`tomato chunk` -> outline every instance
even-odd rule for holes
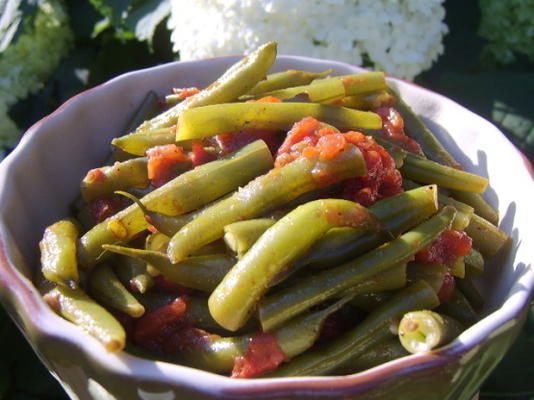
[[[273,370],[287,358],[280,348],[272,334],[265,332],[253,337],[244,356],[237,357],[234,362],[234,366],[231,377],[234,378],[248,378],[255,377]]]
[[[148,176],[153,186],[158,187],[166,183],[170,180],[175,177],[173,167],[180,162],[187,161],[188,159],[182,148],[173,144],[169,144],[167,145],[155,146],[146,151],[146,154],[148,158]]]
[[[468,254],[471,248],[472,240],[465,232],[452,229],[446,230],[435,240],[422,250],[416,254],[415,259],[420,262],[443,265],[451,267],[458,257],[464,256]]]
[[[408,151],[416,153],[420,152],[421,148],[418,143],[406,135],[404,128],[404,120],[397,110],[392,107],[380,107],[371,111],[376,113],[381,117],[383,124],[382,132],[390,139],[398,145]]]

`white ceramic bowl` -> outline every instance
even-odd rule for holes
[[[534,284],[533,256],[534,228],[531,203],[534,198],[533,172],[530,164],[493,125],[447,98],[412,84],[391,78],[391,82],[465,167],[469,171],[489,177],[490,185],[485,197],[499,209],[502,219],[501,228],[510,233],[514,240],[510,253],[493,262],[484,278],[483,287],[487,303],[484,319],[466,331],[450,345],[433,354],[406,357],[355,375],[338,377],[236,380],[181,366],[144,360],[125,353],[108,354],[98,342],[73,325],[57,316],[45,305],[30,280],[31,274],[39,265],[37,244],[45,227],[68,214],[68,205],[78,192],[80,182],[86,171],[101,164],[109,147],[109,140],[120,132],[149,89],[164,94],[172,87],[206,86],[236,60],[236,56],[193,62],[172,63],[123,75],[75,97],[28,130],[17,147],[0,165],[0,300],[45,364],[58,379],[73,399],[135,399],[152,400],[229,398],[234,399],[262,399],[357,398],[463,399],[471,396],[508,348],[520,329]],[[274,70],[293,69],[321,70],[332,68],[335,74],[346,74],[361,70],[348,64],[298,57],[279,56]]]

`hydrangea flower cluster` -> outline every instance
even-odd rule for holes
[[[445,13],[441,0],[172,0],[171,15],[168,23],[175,51],[179,52],[181,60],[197,59],[229,54],[246,54],[265,42],[273,40],[279,42],[279,53],[330,59],[371,67],[410,80],[431,65],[443,51],[442,39],[448,28],[443,22]]]
[[[52,74],[60,60],[67,52],[72,41],[72,33],[68,24],[68,18],[59,0],[43,0],[38,3],[38,10],[31,24],[26,24],[21,35],[0,54],[0,146],[12,147],[17,142],[20,132],[17,126],[9,117],[7,113],[10,106],[41,88],[45,80]]]

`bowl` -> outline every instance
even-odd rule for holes
[[[126,353],[110,354],[94,339],[75,326],[57,316],[43,301],[31,281],[32,272],[39,266],[38,243],[45,226],[69,214],[69,204],[78,193],[80,181],[89,169],[102,165],[109,148],[109,140],[119,133],[149,89],[164,95],[173,87],[205,86],[236,61],[236,56],[208,60],[172,63],[125,74],[76,96],[27,131],[17,147],[0,165],[0,300],[42,361],[73,399],[127,399],[154,400],[227,398],[232,399],[333,399],[338,398],[379,399],[467,399],[472,397],[484,379],[505,353],[521,329],[534,285],[533,250],[528,244],[534,241],[531,205],[534,194],[532,166],[495,126],[449,99],[413,84],[393,78],[387,78],[467,170],[490,178],[490,186],[484,197],[498,209],[502,218],[500,227],[513,237],[509,252],[502,252],[490,265],[481,285],[487,301],[483,319],[461,334],[454,342],[433,353],[408,356],[351,376],[314,377],[238,380],[170,363],[149,361]],[[362,71],[356,67],[338,62],[280,55],[272,70],[301,69],[316,71],[332,68],[335,74],[347,74]]]

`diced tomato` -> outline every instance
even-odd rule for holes
[[[151,311],[147,312],[136,321],[133,334],[133,339],[136,344],[151,350],[161,353],[165,342],[169,335],[184,324],[187,307],[186,303],[187,297],[183,296],[176,299],[172,302],[168,304]]]
[[[248,144],[261,139],[267,144],[272,154],[275,154],[282,140],[280,132],[275,130],[261,129],[244,129],[240,131],[228,134],[220,134],[215,136],[215,140],[223,155],[230,153],[239,149]]]
[[[193,141],[192,145],[191,158],[192,163],[193,167],[215,160],[217,157],[216,155],[210,152],[205,149],[201,142],[197,141]]]
[[[97,198],[89,202],[88,207],[90,213],[93,218],[96,222],[101,222],[107,218],[115,214],[129,205],[132,202],[124,196],[116,195],[112,195],[105,197]]]
[[[113,315],[119,322],[123,327],[125,330],[127,337],[129,337],[133,335],[135,322],[135,319],[129,315],[125,313],[115,310],[113,313]]]
[[[249,378],[258,376],[273,370],[287,358],[277,343],[275,338],[272,334],[265,332],[257,335],[253,337],[244,355],[235,359],[231,378]]]
[[[282,103],[282,100],[274,96],[266,96],[256,100],[252,100],[248,102],[272,103]]]
[[[173,144],[169,144],[167,145],[155,146],[146,151],[146,155],[148,156],[148,176],[153,186],[157,187],[161,186],[173,178],[174,178],[174,173],[173,166],[180,162],[187,161],[187,157],[182,148]]]
[[[437,295],[441,305],[442,304],[448,301],[451,297],[454,291],[455,287],[455,280],[453,276],[449,273],[447,273],[444,277],[444,279],[440,288],[437,294]]]
[[[380,107],[371,111],[377,113],[382,118],[383,126],[382,131],[384,134],[398,145],[408,151],[417,153],[421,151],[421,148],[418,143],[406,135],[404,129],[404,120],[397,110],[392,107]]]
[[[415,259],[421,262],[448,266],[451,267],[458,257],[464,256],[468,254],[471,248],[472,240],[465,232],[452,229],[447,229],[439,237],[422,250],[416,254]]]
[[[179,96],[177,97],[180,99],[184,99],[188,97],[196,94],[200,92],[199,88],[194,87],[190,87],[188,88],[174,88],[172,89],[172,93]]]

